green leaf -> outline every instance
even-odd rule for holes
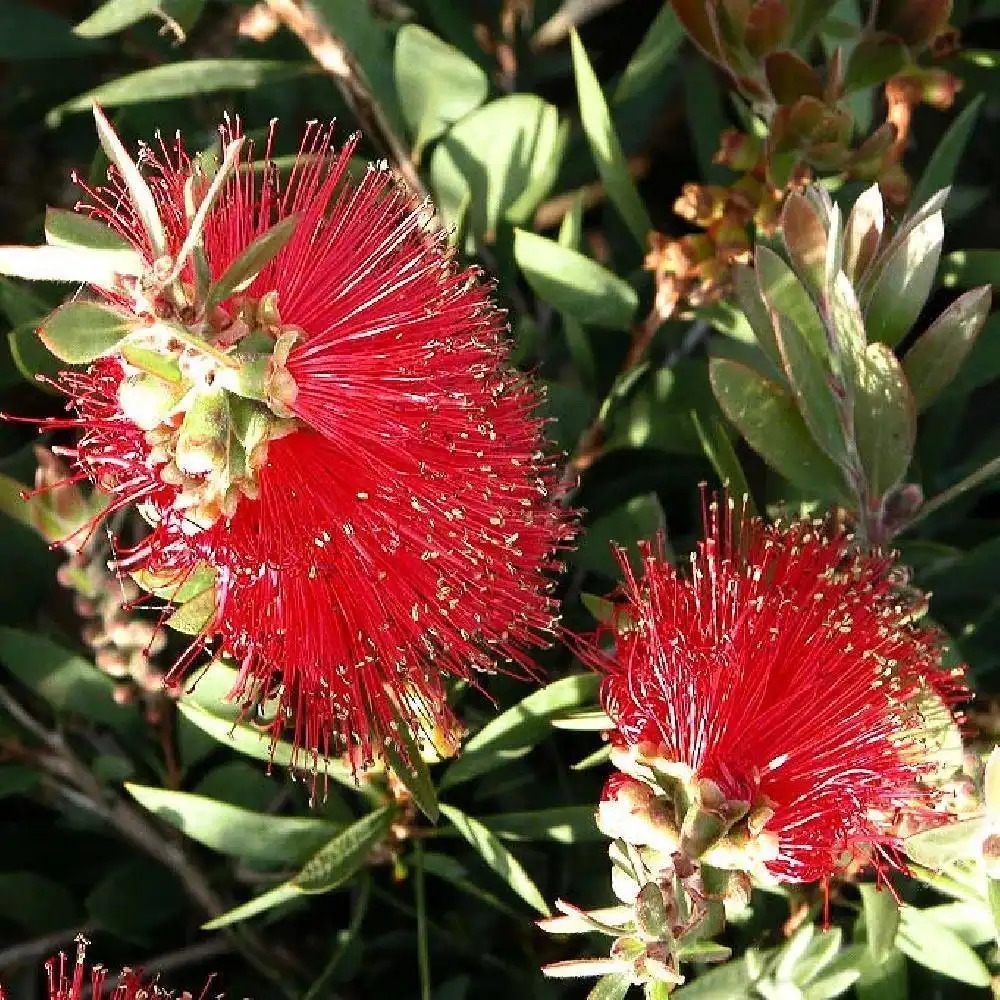
[[[168,617],[164,623],[168,627],[184,634],[193,636],[200,635],[215,615],[216,609],[216,596],[214,588],[209,588],[182,604]]]
[[[519,703],[492,720],[472,738],[442,776],[439,787],[443,790],[468,781],[529,753],[550,731],[550,718],[595,698],[599,682],[598,676],[591,674],[581,674],[558,680],[529,695]]]
[[[452,857],[427,851],[424,855],[424,871],[448,882],[473,898],[486,904],[500,913],[520,923],[523,919],[523,913],[510,906],[491,893],[483,889],[475,882],[468,877],[467,869]]]
[[[95,250],[78,247],[41,245],[43,246],[0,246],[0,274],[32,281],[66,282],[74,284],[87,283],[109,289],[115,289],[118,275],[139,275],[145,269],[145,263],[136,251]]]
[[[15,62],[40,59],[49,60],[72,58],[88,55],[101,51],[101,45],[74,35],[70,22],[48,10],[20,0],[4,0],[0,5],[0,60]]]
[[[136,571],[130,574],[131,578],[144,590],[162,599],[178,604],[182,604],[196,597],[215,584],[215,570],[207,564],[201,564],[193,570],[182,574],[172,573],[161,573],[157,574],[145,569]]]
[[[624,504],[597,519],[589,525],[571,558],[574,566],[602,574],[615,580],[620,572],[620,565],[616,556],[616,545],[625,549],[633,566],[638,569],[640,562],[638,543],[643,540],[651,540],[664,529],[665,520],[662,507],[656,494],[641,494],[631,498]]]
[[[88,363],[112,351],[140,325],[136,317],[122,312],[115,308],[94,302],[71,302],[62,306],[43,321],[38,331],[39,337],[52,354],[61,360],[73,364]]]
[[[382,749],[386,759],[396,776],[406,788],[421,811],[432,823],[438,821],[439,809],[434,785],[428,766],[407,723],[393,709],[394,719],[393,734],[383,741]],[[397,739],[401,745],[397,745]]]
[[[974,948],[995,939],[996,931],[992,914],[988,905],[981,901],[975,902],[956,901],[927,907],[923,912],[955,933],[967,944]]]
[[[89,94],[89,99],[82,107],[91,109],[101,147],[111,163],[118,172],[149,241],[155,259],[166,253],[167,237],[154,197],[142,173],[125,148],[120,138],[98,103],[102,98],[97,95],[102,88]]]
[[[691,416],[705,453],[712,465],[721,483],[726,486],[731,496],[738,501],[746,497],[751,515],[755,513],[755,504],[744,472],[732,443],[722,421],[712,416],[702,420],[696,411],[692,411]]]
[[[792,387],[798,407],[816,442],[835,463],[843,464],[847,459],[845,430],[840,407],[831,386],[832,374],[826,330],[809,294],[795,274],[778,255],[766,247],[760,245],[756,251],[756,270],[761,292],[776,314],[775,334],[784,369]]]
[[[835,463],[843,469],[849,462],[845,424],[841,402],[835,394],[833,386],[833,377],[827,354],[818,353],[801,328],[784,316],[778,314],[776,326],[777,339],[782,356],[785,372],[793,392],[796,404],[814,440]]]
[[[477,239],[493,234],[501,220],[508,218],[515,222],[526,220],[554,182],[566,136],[560,130],[558,109],[533,94],[513,94],[488,103],[467,115],[447,132],[435,149],[430,164],[430,180],[437,197],[438,206],[448,224],[456,224],[462,203],[468,198],[468,226]]]
[[[543,897],[530,877],[517,860],[491,831],[480,822],[452,806],[441,804],[441,811],[483,859],[510,887],[513,891],[544,916],[550,916],[550,911]]]
[[[709,369],[712,386],[720,406],[754,450],[790,482],[823,498],[848,504],[852,502],[841,472],[813,440],[791,396],[776,383],[740,363],[722,358],[712,358]]]
[[[519,229],[515,232],[514,255],[530,286],[541,299],[585,324],[623,330],[629,327],[637,307],[637,295],[630,285],[611,271],[580,253],[528,231]]]
[[[878,965],[870,960],[861,964],[861,975],[855,983],[854,987],[858,1000],[908,1000],[907,979],[907,961],[900,951],[893,949],[884,965]]]
[[[762,297],[755,271],[745,264],[738,263],[733,266],[733,285],[736,301],[752,330],[757,343],[768,359],[774,366],[776,372],[781,373],[782,362],[774,330],[774,326],[766,304]]]
[[[0,472],[0,512],[17,521],[33,531],[37,531],[32,514],[32,502],[24,499],[22,494],[29,489],[19,481]]]
[[[652,223],[631,176],[625,156],[615,131],[606,100],[577,33],[571,30],[571,47],[582,126],[608,197],[617,210],[640,247],[645,250],[647,234],[652,230]]]
[[[119,251],[137,255],[134,247],[120,235],[103,223],[79,212],[52,208],[46,209],[44,227],[46,243],[56,246],[73,246],[98,250]]]
[[[36,384],[45,391],[56,394],[57,390],[44,381],[38,381],[39,377],[51,379],[66,369],[66,365],[53,356],[43,345],[37,334],[36,322],[11,331],[8,335],[8,344],[12,360],[17,370],[28,381]]]
[[[588,994],[587,1000],[623,1000],[632,984],[630,975],[622,973],[611,973],[601,977]]]
[[[855,398],[855,431],[859,456],[867,477],[870,502],[876,502],[903,478],[911,460],[916,436],[916,407],[900,362],[889,347],[880,343],[872,343],[866,349]]]
[[[34,324],[45,315],[52,311],[53,305],[29,288],[4,277],[0,277],[0,309],[13,328]],[[31,337],[36,336],[32,328]]]
[[[290,881],[279,885],[207,922],[202,925],[202,930],[215,930],[241,922],[251,917],[289,901],[300,897],[305,894]]]
[[[397,100],[388,30],[376,17],[368,0],[312,0],[311,5],[320,15],[321,20],[339,40],[343,42],[354,57],[381,111],[388,119],[394,131],[400,135],[403,130]]]
[[[977,816],[956,821],[918,833],[905,839],[903,849],[909,858],[918,864],[933,870],[940,870],[954,861],[971,855],[976,849],[976,844],[982,836],[984,817]]]
[[[46,116],[46,123],[51,127],[57,127],[67,113],[89,110],[95,103],[110,107],[161,101],[210,93],[252,90],[312,72],[312,63],[259,59],[220,58],[175,62],[120,76],[53,108]]]
[[[943,312],[906,352],[902,365],[918,411],[925,410],[957,374],[968,357],[989,314],[992,297],[990,286],[983,286],[963,293]]]
[[[670,995],[672,1000],[748,1000],[753,979],[745,958],[735,959],[701,973],[692,981],[687,983]]]
[[[160,8],[162,0],[106,0],[95,11],[73,29],[74,34],[82,38],[100,38],[120,31],[132,25]]]
[[[921,910],[904,904],[901,908],[901,920],[897,941],[898,948],[912,960],[949,978],[980,987],[990,986],[991,978],[989,970],[977,954],[953,932]]]
[[[320,756],[316,758],[301,751],[296,754],[293,744],[279,740],[272,752],[270,736],[247,724],[234,722],[232,718],[209,711],[192,702],[189,696],[185,696],[178,704],[179,710],[186,719],[222,744],[255,759],[287,767],[315,768],[319,777],[328,777],[364,795],[365,791],[358,786],[350,769],[338,759]]]
[[[134,706],[120,706],[114,700],[114,682],[93,665],[46,638],[13,628],[1,627],[0,632],[0,659],[17,679],[46,701],[58,713],[82,716],[110,726],[121,732],[133,732],[144,727]]]
[[[614,103],[621,104],[639,94],[658,80],[664,68],[670,64],[684,37],[684,31],[670,3],[665,2],[622,74],[613,95]]]
[[[894,950],[896,934],[900,923],[900,912],[899,907],[891,892],[873,884],[864,884],[859,887],[862,899],[868,950],[874,961],[880,964],[886,961]]]
[[[930,294],[938,267],[944,234],[944,229],[941,211],[936,211],[916,224],[900,238],[895,239],[886,252],[877,278],[861,299],[869,341],[881,341],[891,346],[896,345],[914,325]]]
[[[396,813],[395,806],[389,805],[374,811],[357,821],[335,836],[309,860],[291,881],[296,888],[305,893],[315,894],[328,892],[338,887],[348,880],[362,867],[372,850],[384,840],[388,833]]]
[[[906,67],[910,61],[909,49],[896,37],[886,32],[868,32],[860,40],[849,57],[846,68],[844,85],[846,91],[864,90],[877,86]]]
[[[489,91],[489,82],[483,70],[460,51],[417,24],[406,24],[398,32],[393,62],[396,87],[403,116],[414,137],[414,158],[418,159],[425,146],[444,132],[445,128],[481,105]]]
[[[922,205],[936,192],[951,185],[954,180],[970,136],[979,114],[985,95],[979,93],[952,122],[931,156],[920,179],[915,185],[910,197],[910,205]]]
[[[567,844],[600,841],[605,837],[597,828],[595,817],[596,807],[571,805],[548,808],[534,811],[499,814],[480,817],[482,823],[497,836],[514,841],[554,841]]]

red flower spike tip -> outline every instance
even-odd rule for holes
[[[89,942],[81,936],[77,938],[75,960],[71,965],[67,955],[62,952],[45,962],[48,996],[49,1000],[81,1000],[88,992],[92,1000],[173,1000],[176,994],[160,987],[156,980],[147,978],[141,970],[124,969],[109,990],[108,970],[100,965],[87,966],[86,953]],[[210,984],[211,978],[200,994],[199,1000],[204,1000]],[[179,995],[181,1000],[192,1000],[192,994],[185,992]],[[0,986],[0,997],[5,996]]]
[[[605,825],[624,815],[630,830],[641,820],[642,842],[670,852],[693,838],[696,856],[736,823],[758,869],[784,883],[825,880],[851,863],[872,862],[879,871],[902,865],[898,850],[906,819],[920,826],[944,821],[946,805],[932,751],[940,744],[942,724],[952,725],[951,707],[964,693],[960,671],[945,672],[941,665],[941,636],[915,622],[915,612],[892,587],[892,558],[859,552],[848,535],[812,521],[769,526],[713,504],[706,513],[706,536],[691,558],[690,572],[680,573],[649,545],[642,552],[642,578],[637,578],[624,555],[619,556],[625,579],[614,616],[584,654],[604,675],[600,697],[615,726],[613,760],[623,770],[645,781],[681,781],[693,805],[682,827],[660,815],[637,817],[635,795],[623,804],[627,783],[610,781],[602,808]],[[613,636],[613,652],[606,650],[608,632]]]
[[[111,496],[107,511],[136,504],[153,529],[139,546],[118,552],[118,567],[182,584],[208,569],[214,578],[215,604],[198,638],[170,678],[173,683],[210,641],[237,662],[240,677],[230,696],[248,707],[268,701],[275,710],[269,732],[276,741],[291,724],[296,747],[315,756],[350,749],[352,761],[370,761],[400,721],[427,735],[456,726],[444,701],[443,678],[499,668],[530,674],[529,646],[547,640],[557,619],[549,578],[573,532],[571,516],[558,504],[556,470],[543,440],[538,391],[506,365],[505,322],[476,271],[458,269],[442,232],[428,232],[428,216],[380,165],[355,182],[346,171],[358,137],[332,153],[330,129],[311,125],[286,183],[268,158],[262,172],[236,123],[221,128],[225,156],[216,173],[186,153],[182,141],[143,152],[139,161],[161,225],[152,227],[124,172],[110,170],[108,186],[90,189],[78,210],[106,224],[141,254],[146,272],[94,290],[124,316],[129,336],[82,371],[64,374],[58,382],[78,416],[60,424],[81,426],[75,466]]]

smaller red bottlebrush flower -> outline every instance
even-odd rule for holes
[[[686,574],[674,568],[649,544],[643,549],[641,577],[621,555],[624,578],[613,616],[584,647],[585,658],[604,675],[600,698],[614,725],[612,759],[624,773],[609,779],[599,813],[602,828],[615,838],[632,834],[666,858],[675,852],[782,882],[821,882],[861,862],[880,870],[903,866],[899,851],[907,817],[922,826],[946,821],[947,798],[941,791],[940,747],[957,725],[951,708],[964,694],[961,671],[942,668],[942,635],[918,620],[921,612],[894,587],[892,557],[860,551],[844,530],[807,519],[769,526],[754,518],[734,516],[731,501],[721,514],[716,502],[705,512],[706,530]],[[637,790],[636,779],[657,791],[650,803]]]
[[[45,962],[48,1000],[83,1000],[85,995],[94,1000],[173,1000],[175,993],[161,987],[155,978],[151,979],[145,976],[142,970],[123,969],[112,986],[109,982],[108,970],[100,965],[87,965],[86,954],[89,943],[82,935],[76,939],[76,958],[71,964],[68,956],[62,952]],[[211,983],[211,978],[200,993],[199,1000],[203,1000]],[[185,991],[179,995],[180,1000],[191,1000],[192,994]],[[0,1000],[8,1000],[4,987],[0,983]]]
[[[314,767],[320,754],[350,752],[351,761],[372,761],[400,724],[429,737],[456,729],[445,700],[444,679],[500,669],[531,673],[530,647],[551,637],[558,610],[548,591],[573,526],[556,493],[559,476],[543,436],[537,389],[508,365],[504,320],[477,271],[457,266],[444,233],[428,228],[429,213],[400,188],[387,167],[372,167],[357,181],[347,171],[357,137],[335,152],[328,127],[310,126],[291,174],[283,181],[266,148],[262,171],[236,122],[223,125],[219,161],[189,156],[180,137],[132,160],[98,108],[98,135],[113,165],[106,185],[88,189],[76,213],[49,213],[45,248],[0,248],[0,273],[88,281],[93,293],[60,308],[40,325],[41,340],[62,360],[86,366],[58,378],[75,416],[47,423],[82,431],[73,450],[74,478],[88,478],[109,498],[104,515],[135,505],[151,529],[132,549],[117,544],[117,567],[163,598],[188,602],[168,623],[197,637],[169,679],[176,681],[209,643],[239,667],[231,697],[245,705],[276,705],[269,733],[275,742],[288,731]]]

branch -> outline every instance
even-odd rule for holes
[[[301,40],[319,66],[331,76],[364,130],[387,159],[415,196],[422,201],[429,201],[429,195],[415,168],[406,145],[395,133],[390,122],[372,93],[359,66],[343,41],[328,30],[306,0],[265,0],[268,9]]]

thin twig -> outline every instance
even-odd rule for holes
[[[391,123],[370,89],[359,66],[344,42],[327,29],[309,3],[304,0],[265,0],[268,7],[303,43],[319,66],[331,76],[364,130],[417,198],[422,201],[429,201],[429,195],[415,168],[406,145],[395,132]]]
[[[966,492],[973,489],[992,478],[1000,474],[1000,455],[981,467],[957,483],[946,489],[923,505],[907,523],[906,528],[911,528],[925,518],[936,512]]]

